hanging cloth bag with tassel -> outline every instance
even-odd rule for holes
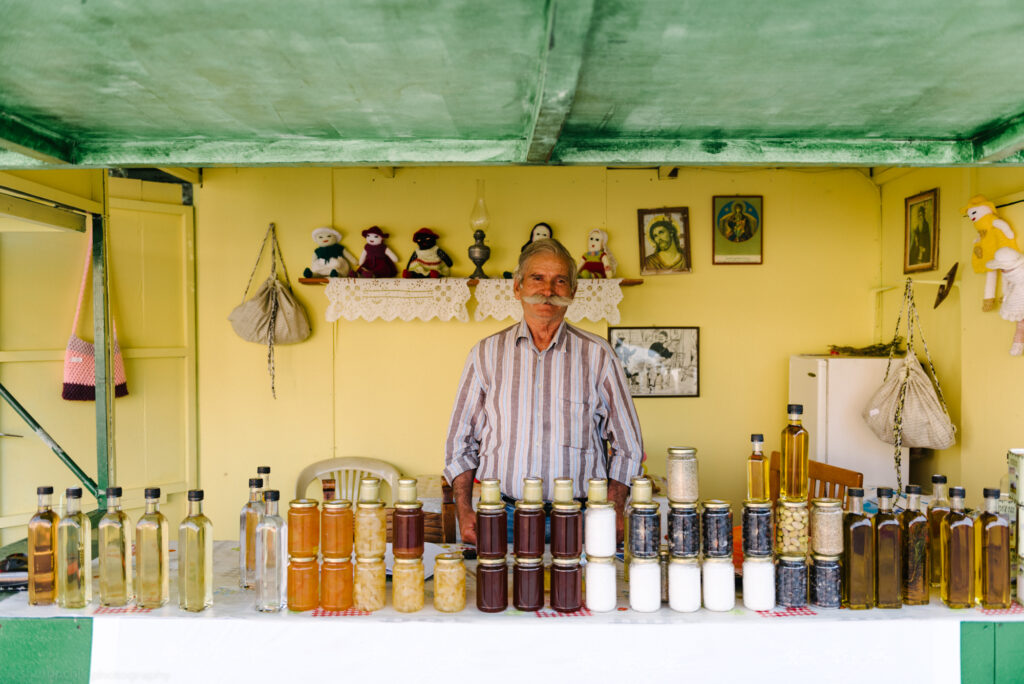
[[[914,300],[912,279],[908,278],[892,344],[885,377],[882,384],[864,409],[862,416],[879,439],[893,445],[898,487],[902,490],[901,463],[901,446],[937,449],[948,448],[955,443],[956,428],[951,421],[934,365],[924,338]],[[893,355],[898,343],[904,309],[907,323],[907,353],[901,363],[893,364]],[[930,378],[916,356],[914,341],[916,327],[929,365]]]
[[[92,256],[91,228],[87,233],[88,246],[83,275],[70,338],[66,347],[63,370],[62,398],[66,400],[79,401],[95,401],[95,352],[94,345],[79,338],[76,334],[80,318],[85,291],[91,268]],[[116,324],[111,315],[111,329],[112,355],[115,387],[114,392],[115,397],[122,397],[128,393],[124,363],[117,336]]]
[[[277,238],[275,224],[271,223],[267,230],[243,296],[243,302],[233,309],[228,318],[235,332],[244,340],[268,345],[268,370],[271,377],[271,393],[276,398],[274,378],[274,344],[292,344],[304,341],[312,334],[306,311],[293,292]],[[271,253],[271,273],[250,299],[246,299],[260,261],[269,242]],[[284,276],[283,282],[278,278],[277,270],[278,261]]]

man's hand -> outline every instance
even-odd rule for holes
[[[613,479],[608,479],[608,498],[614,504],[616,515],[616,540],[617,544],[622,544],[624,537],[624,516],[625,502],[629,492],[628,486]]]
[[[476,522],[476,517],[472,507],[472,495],[475,471],[465,471],[455,477],[452,486],[461,539],[464,543],[477,545]]]
[[[459,523],[460,535],[463,543],[470,544],[475,546],[477,544],[476,523],[476,517],[474,512],[470,511],[466,513],[459,511],[457,513]]]

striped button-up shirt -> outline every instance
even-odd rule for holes
[[[461,379],[446,441],[444,474],[449,482],[466,470],[476,470],[476,478],[499,478],[506,496],[521,498],[524,477],[533,476],[544,479],[544,500],[551,500],[554,477],[572,477],[576,497],[585,497],[588,478],[611,478],[628,485],[632,477],[641,473],[642,445],[640,426],[621,365],[606,341],[562,322],[547,350],[539,351],[524,321],[478,342],[470,353]],[[610,444],[606,455],[604,441]]]

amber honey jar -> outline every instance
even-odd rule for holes
[[[319,551],[320,535],[320,513],[317,500],[312,499],[297,499],[291,501],[288,513],[288,555],[299,557],[316,557]]]
[[[398,486],[398,497],[393,515],[393,551],[395,559],[410,560],[422,558],[424,547],[424,513],[422,509],[422,504],[417,498],[417,480],[413,478],[400,478]]]
[[[329,500],[324,502],[321,514],[321,553],[325,559],[346,559],[351,556],[353,547],[353,513],[351,503],[347,500]]]
[[[319,570],[317,561],[315,557],[291,557],[288,565],[287,578],[287,602],[289,610],[296,612],[303,612],[316,608],[319,602]]]
[[[342,559],[325,558],[321,566],[320,604],[325,610],[342,611],[351,608],[353,603],[353,569],[351,561],[347,557]]]

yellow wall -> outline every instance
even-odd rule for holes
[[[409,258],[412,232],[425,225],[437,229],[461,276],[473,270],[465,251],[472,241],[468,221],[478,178],[485,179],[492,257],[485,270],[493,275],[512,267],[533,223],[546,219],[573,253],[582,253],[589,229],[607,226],[622,277],[638,277],[637,208],[689,206],[694,267],[692,274],[646,277],[644,285],[625,289],[621,325],[700,326],[701,397],[636,400],[652,471],[663,473],[666,446],[690,443],[700,450],[703,495],[740,501],[744,490],[742,467],[751,432],[765,432],[769,449],[778,447],[778,434],[784,425],[789,354],[826,351],[828,343],[864,346],[872,341],[876,304],[870,289],[879,286],[879,191],[858,171],[681,170],[678,179],[660,180],[653,170],[608,170],[601,168],[409,168],[390,178],[373,169],[209,169],[197,194],[197,238],[201,484],[210,492],[208,510],[218,527],[232,519],[245,497],[246,480],[260,463],[273,466],[274,484],[290,497],[298,471],[309,462],[334,456],[363,455],[390,460],[406,473],[439,473],[443,463],[443,442],[455,389],[468,349],[479,339],[506,326],[509,322],[324,322],[327,303],[322,287],[295,285],[313,320],[313,337],[304,344],[277,347],[277,401],[270,397],[265,348],[237,339],[225,317],[239,301],[267,222],[276,222],[293,282],[312,255],[311,229],[330,223],[343,232],[345,246],[358,253],[364,243],[358,231],[377,223],[392,233],[389,243],[403,262]],[[765,258],[762,266],[711,266],[711,197],[716,194],[765,195]],[[588,323],[584,327],[604,336],[606,325]]]

